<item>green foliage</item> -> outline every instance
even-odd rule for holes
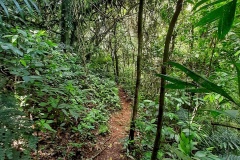
[[[224,2],[226,3],[216,9],[213,10],[209,13],[202,17],[198,23],[197,22],[196,26],[200,26],[204,25],[208,23],[211,23],[217,20],[218,20],[218,37],[219,39],[223,39],[230,30],[232,26],[234,20],[237,3],[237,0],[233,0],[229,2],[230,1],[223,0],[217,1],[212,2],[209,4],[204,4],[206,5],[202,7],[198,10],[202,10],[209,7],[218,6],[219,3]],[[198,8],[198,7],[207,2],[209,1],[207,0],[201,0],[195,5],[194,9]]]
[[[194,145],[193,144],[192,137],[193,139],[192,135],[186,136],[185,135],[182,131],[180,138],[180,142],[178,146],[181,151],[187,155],[191,155],[191,153],[193,149]]]
[[[118,93],[118,89],[112,80],[101,75],[97,75],[90,70],[87,73],[82,66],[78,62],[78,57],[73,53],[67,53],[63,54],[61,49],[47,37],[47,32],[39,30],[25,30],[17,28],[12,28],[12,26],[2,22],[1,26],[5,32],[1,33],[0,46],[0,59],[2,63],[0,65],[1,70],[0,75],[0,89],[4,92],[14,92],[14,96],[19,98],[19,104],[15,105],[18,112],[14,115],[16,109],[11,109],[11,114],[6,114],[3,120],[3,126],[8,125],[13,126],[18,125],[22,126],[20,131],[11,130],[6,128],[2,130],[5,141],[2,150],[3,156],[5,155],[11,158],[10,155],[14,149],[11,144],[16,141],[23,141],[25,145],[29,143],[29,146],[34,146],[31,136],[31,127],[25,122],[29,118],[23,113],[27,113],[34,121],[33,126],[40,132],[52,132],[53,138],[60,130],[78,133],[80,140],[84,140],[90,135],[93,130],[99,129],[99,134],[103,134],[108,131],[107,124],[110,112],[120,109]],[[14,117],[12,121],[4,122],[7,119],[12,120],[11,115],[17,116],[19,120],[24,116],[24,123],[19,123]],[[31,150],[28,146],[21,146],[24,150],[24,155],[29,156]]]
[[[14,95],[9,94],[0,92],[0,146],[0,158],[1,160],[8,159],[27,159],[31,158],[29,156],[30,152],[36,149],[36,145],[37,139],[32,135],[33,131],[32,127],[32,123],[26,116],[23,112],[21,112],[18,108],[17,102],[14,96]]]
[[[107,125],[100,125],[99,128],[98,133],[101,134],[105,134],[109,132],[109,129]]]
[[[237,105],[240,105],[238,101],[233,98],[220,86],[219,86],[205,78],[199,75],[191,70],[180,64],[173,62],[169,62],[170,65],[179,69],[182,71],[199,85],[207,90],[217,93],[221,95],[231,101]],[[176,84],[174,84],[176,81],[176,79],[171,77],[172,78],[170,78],[166,76],[164,77],[163,75],[159,75],[157,76],[161,76],[165,79],[171,82],[175,85],[178,85],[178,83]],[[181,88],[182,89],[188,89],[189,85],[189,83],[185,82],[181,82],[180,84],[182,85]],[[183,87],[185,84],[185,88]],[[179,87],[176,88],[180,89]],[[190,89],[189,91],[191,91],[191,88]],[[200,91],[205,91],[203,90],[202,90]],[[190,86],[191,87],[191,84]]]
[[[0,0],[0,4],[2,8],[3,8],[5,13],[8,17],[10,16],[9,11],[10,10],[14,9],[12,8],[11,8],[14,4],[17,10],[23,18],[24,15],[22,7],[21,7],[19,2],[16,0],[7,1],[3,0]],[[40,13],[40,12],[37,6],[34,1],[30,0],[24,0],[24,4],[23,7],[27,6],[26,7],[27,11],[32,14],[33,14],[33,7],[35,8],[38,13]]]

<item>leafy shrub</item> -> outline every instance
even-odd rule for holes
[[[13,95],[12,95],[5,93],[1,93],[0,91],[0,158],[1,160],[8,159],[29,159],[30,152],[35,149],[36,149],[36,145],[37,139],[32,135],[33,131],[32,126],[32,122],[28,119],[24,113],[19,110],[17,104],[16,100]]]

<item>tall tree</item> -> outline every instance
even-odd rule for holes
[[[167,64],[167,63],[169,60],[170,51],[169,53],[171,39],[173,32],[175,26],[179,15],[182,9],[183,1],[184,0],[178,0],[177,3],[175,12],[173,16],[169,25],[168,31],[166,36],[164,50],[163,59],[163,63],[161,67],[161,74],[166,75],[167,73],[167,68],[166,70]],[[163,122],[163,118],[165,93],[165,79],[161,78],[160,88],[159,107],[158,117],[157,126],[157,130],[155,139],[154,146],[152,154],[151,160],[156,160],[157,158],[157,153],[159,149],[161,137],[162,128]]]
[[[66,20],[67,10],[67,0],[62,0],[61,9],[61,42],[66,45],[67,38],[67,32],[66,30],[67,26],[66,28],[67,24]],[[64,48],[64,52],[66,52],[66,46]]]
[[[130,126],[129,141],[130,139],[129,149],[131,150],[134,138],[135,126],[135,122],[137,114],[138,104],[138,98],[140,85],[141,71],[141,60],[142,56],[143,42],[143,12],[144,0],[140,0],[139,6],[138,19],[138,47],[137,64],[137,71],[136,84],[135,89],[134,104],[132,113],[132,117]]]

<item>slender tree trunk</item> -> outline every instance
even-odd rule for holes
[[[76,35],[75,35],[76,33],[76,29],[78,24],[76,20],[74,20],[72,24],[73,26],[71,33],[70,46],[73,47],[74,43],[76,40]]]
[[[132,150],[133,142],[134,138],[135,126],[135,120],[137,115],[138,103],[138,97],[140,85],[141,69],[141,59],[142,55],[143,41],[143,10],[144,0],[140,0],[138,16],[138,47],[137,64],[137,73],[136,84],[135,91],[134,104],[132,113],[132,117],[130,126],[129,141],[130,139],[129,150]]]
[[[109,37],[109,41],[108,39],[109,43],[109,46],[111,54],[112,61],[112,65],[114,73],[115,78],[116,76],[116,72],[115,61],[115,57],[113,52],[112,41],[110,39],[113,37]]]
[[[67,34],[66,29],[66,19],[67,9],[67,5],[66,1],[67,2],[66,0],[62,0],[61,9],[61,42],[66,45],[64,47],[64,52],[66,52],[66,46],[67,36],[66,32]]]
[[[158,117],[157,126],[157,131],[155,139],[154,146],[152,154],[151,160],[155,160],[157,159],[157,155],[160,145],[161,136],[163,121],[164,104],[165,92],[165,81],[162,77],[161,79],[160,88],[159,107]],[[161,74],[166,75],[167,73],[167,68],[166,70],[167,63],[169,59],[169,51],[171,39],[172,34],[179,15],[181,11],[182,7],[183,0],[178,0],[177,3],[176,9],[174,14],[169,25],[169,28],[166,36],[164,52],[163,57],[163,63],[161,69]]]
[[[117,51],[117,36],[116,36],[117,22],[114,27],[114,49],[113,53],[115,58],[115,65],[116,69],[115,67],[116,72],[115,79],[116,83],[118,83],[119,75],[119,65]]]

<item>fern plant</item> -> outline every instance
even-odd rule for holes
[[[230,153],[234,155],[240,155],[240,140],[237,133],[236,133],[229,129],[230,130],[226,130],[226,128],[220,127],[215,131],[211,131],[211,129],[206,129],[211,127],[204,127],[205,129],[206,134],[210,136],[202,136],[202,140],[199,144],[199,147],[204,148],[209,147],[213,147],[213,153],[218,154],[226,153]]]

